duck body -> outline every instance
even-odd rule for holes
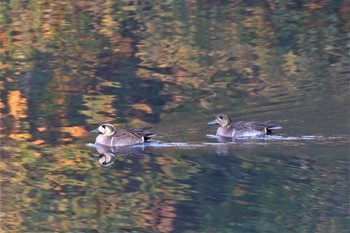
[[[273,124],[272,121],[265,121],[261,122],[251,121],[244,121],[232,122],[230,118],[226,115],[221,114],[216,116],[215,120],[208,123],[210,125],[220,125],[216,132],[216,135],[224,137],[233,137],[237,138],[242,137],[252,137],[268,135],[272,134],[272,130],[283,128],[278,125]]]
[[[100,133],[96,138],[95,143],[101,145],[113,147],[118,146],[127,146],[144,143],[145,142],[152,137],[157,135],[155,133],[145,132],[144,131],[150,128],[149,126],[145,126],[140,128],[134,129],[124,129],[116,130],[112,124],[106,123],[101,123],[98,128],[89,133]]]

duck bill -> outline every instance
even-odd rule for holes
[[[91,133],[99,133],[98,128],[95,129],[91,131],[89,132]]]
[[[213,121],[206,123],[209,125],[217,125],[217,124],[216,120],[213,120]]]

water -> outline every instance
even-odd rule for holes
[[[345,1],[325,3],[295,2],[270,2],[262,4],[236,1],[156,1],[151,4],[138,1],[82,1],[52,3],[32,0],[19,3],[11,0],[2,5],[1,30],[0,88],[1,130],[1,232],[250,232],[347,232],[349,228],[349,147],[350,137],[348,27]],[[95,147],[95,136],[88,133],[103,121],[110,121],[118,128],[134,128],[149,124],[159,136],[147,144],[123,148]],[[206,125],[219,113],[227,113],[235,120],[272,120],[283,128],[266,137],[225,139],[215,136],[216,127]]]

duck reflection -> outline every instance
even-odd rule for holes
[[[222,143],[230,143],[235,142],[235,139],[231,137],[225,137],[217,136],[216,138],[217,142]]]
[[[150,155],[152,154],[147,152],[144,146],[123,146],[111,147],[99,144],[89,144],[86,146],[93,147],[97,150],[97,151],[99,155],[97,156],[91,156],[94,160],[98,161],[100,165],[104,167],[108,167],[115,163],[117,156],[123,157],[130,156],[141,156]]]

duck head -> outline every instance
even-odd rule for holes
[[[114,134],[115,130],[114,126],[112,124],[108,123],[102,123],[94,130],[90,131],[90,133],[99,133],[104,135],[105,136],[110,136]]]
[[[111,165],[115,162],[116,158],[116,156],[112,153],[108,153],[100,155],[99,159],[98,160],[99,164],[104,167],[107,167]]]
[[[229,116],[222,114],[218,114],[220,115],[217,115],[215,119],[207,124],[210,125],[220,125],[220,126],[225,128],[230,126],[232,122]]]

